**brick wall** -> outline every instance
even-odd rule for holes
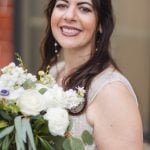
[[[6,65],[11,61],[12,61],[13,51],[13,0],[0,0],[0,68]]]

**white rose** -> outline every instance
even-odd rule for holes
[[[18,105],[20,109],[23,114],[28,116],[31,115],[35,116],[38,115],[41,111],[46,109],[46,105],[44,97],[37,91],[35,90],[26,90],[19,99],[18,98],[17,105]]]
[[[59,135],[60,136],[64,136],[65,133],[69,124],[69,116],[67,111],[66,110],[59,107],[54,107],[56,108],[50,108],[48,109],[46,114],[44,116],[45,119],[48,120],[48,125],[50,133],[55,136]]]
[[[55,86],[53,88],[49,88],[43,95],[45,98],[46,100],[47,98],[47,108],[54,107],[60,107],[64,108],[66,107],[65,94],[65,93],[62,88],[57,85],[53,85]]]

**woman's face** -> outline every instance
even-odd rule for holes
[[[53,35],[57,42],[60,44],[62,48],[67,49],[75,49],[88,48],[92,49],[95,44],[95,38],[97,23],[97,16],[93,5],[91,0],[56,0],[56,3],[52,13],[51,22],[51,27]]]

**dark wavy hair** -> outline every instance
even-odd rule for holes
[[[102,30],[102,34],[97,30],[95,48],[96,46],[97,50],[86,63],[81,66],[73,73],[66,78],[63,83],[64,89],[66,90],[71,88],[74,89],[79,86],[83,86],[86,90],[86,93],[88,93],[89,87],[93,78],[98,74],[108,67],[109,64],[112,64],[115,68],[119,69],[118,68],[111,55],[109,51],[110,43],[110,38],[112,34],[114,27],[113,11],[112,8],[111,0],[92,0],[95,9],[97,14],[98,20],[97,28],[101,25]],[[41,51],[43,63],[42,64],[41,69],[46,70],[47,65],[53,65],[57,63],[57,56],[55,52],[55,48],[54,44],[55,40],[51,29],[51,17],[56,1],[57,0],[50,0],[45,11],[46,16],[47,18],[47,22],[46,33],[41,45]],[[77,113],[79,114],[85,110],[87,103],[87,96],[86,94],[85,99],[86,99],[84,105],[80,111]],[[59,44],[58,50],[60,53],[61,47]]]

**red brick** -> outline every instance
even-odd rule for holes
[[[12,36],[12,31],[6,30],[1,30],[0,28],[0,41],[7,41],[12,42],[13,38],[12,40],[13,37]]]
[[[0,68],[5,66],[6,65],[11,61],[12,61],[13,48],[13,44],[12,40],[13,41],[12,37],[13,33],[13,2],[12,0],[8,0],[7,6],[3,7],[5,6],[1,3],[5,2],[2,0],[0,3]]]
[[[13,22],[12,17],[6,18],[3,17],[2,19],[0,16],[0,30],[7,29],[8,30],[12,30],[13,28],[12,24],[13,26]]]
[[[12,43],[8,42],[0,42],[0,68],[1,68],[5,66],[12,61],[12,56],[13,48]]]

